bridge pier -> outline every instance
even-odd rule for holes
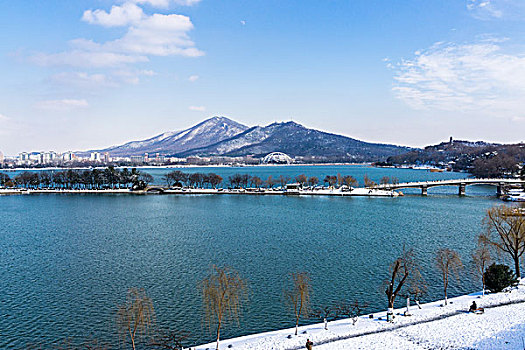
[[[421,189],[421,195],[423,196],[427,196],[427,186],[422,186]]]
[[[465,196],[466,192],[466,184],[462,183],[459,186],[459,190],[458,195],[461,196]]]
[[[503,187],[504,185],[500,183],[497,186],[497,196],[498,198],[502,196],[503,192]]]

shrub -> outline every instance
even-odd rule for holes
[[[484,274],[486,286],[491,292],[501,292],[505,288],[509,286],[513,286],[517,285],[518,281],[515,275],[507,265],[493,263],[492,265],[488,267]]]

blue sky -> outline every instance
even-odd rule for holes
[[[308,126],[365,140],[420,146],[442,141],[452,135],[456,138],[505,142],[525,141],[525,2],[521,0],[406,0],[402,1],[372,0],[277,1],[217,0],[112,0],[44,1],[1,1],[0,92],[0,150],[9,155],[30,150],[76,150],[106,146],[148,137],[169,130],[183,129],[211,116],[223,115],[249,125],[261,125],[291,119]]]

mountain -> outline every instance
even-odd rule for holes
[[[159,153],[166,155],[182,157],[195,156],[248,156],[261,157],[273,152],[282,152],[294,157],[301,157],[306,161],[325,161],[352,161],[357,162],[384,161],[389,157],[408,152],[411,148],[385,144],[369,143],[343,136],[307,128],[295,122],[274,123],[267,126],[248,127],[225,117],[213,117],[185,130],[167,132],[142,141],[134,141],[100,150],[97,152],[107,152],[112,156],[127,156]]]
[[[250,128],[228,139],[220,141],[210,145],[193,149],[178,153],[177,156],[209,156],[213,155],[230,156],[242,156],[251,155],[258,157],[277,151],[285,153],[293,157],[301,157],[326,160],[340,160],[361,162],[383,160],[390,156],[397,155],[407,152],[410,148],[384,144],[368,143],[344,136],[329,133],[307,128],[295,122],[286,122],[284,123],[274,123],[264,127],[258,126]]]
[[[225,117],[213,117],[185,130],[179,131],[172,131],[161,134],[146,140],[129,142],[123,145],[115,146],[97,151],[100,152],[108,152],[113,156],[121,156],[140,155],[148,153],[177,154],[192,149],[207,146],[230,138],[248,129],[248,127]]]

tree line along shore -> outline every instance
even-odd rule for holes
[[[469,274],[475,274],[483,291],[481,297],[488,293],[493,294],[502,292],[518,285],[521,265],[525,251],[525,215],[508,206],[496,206],[488,210],[483,221],[484,230],[477,238],[477,245],[471,253],[468,270],[458,252],[444,246],[435,251],[433,265],[440,278],[443,297],[441,307],[449,305],[448,290],[451,284],[459,284]],[[104,350],[118,346],[131,349],[163,349],[180,350],[194,347],[188,341],[189,333],[176,323],[168,329],[160,329],[156,323],[156,314],[154,303],[145,290],[131,287],[124,300],[115,308],[114,328],[120,344],[111,344],[96,340],[74,344],[67,341],[57,343],[56,350],[79,349]],[[243,310],[249,298],[249,282],[237,269],[227,266],[211,266],[209,272],[196,286],[202,301],[202,315],[215,341],[214,347],[218,350],[221,340],[221,331],[234,323],[241,324]],[[368,309],[366,302],[349,296],[339,302],[331,303],[318,300],[312,301],[312,280],[308,271],[291,271],[283,281],[283,307],[289,310],[289,323],[295,326],[294,331],[288,330],[287,339],[300,338],[299,325],[310,319],[324,322],[324,330],[328,331],[328,321],[347,319],[352,327],[359,321]],[[391,257],[391,265],[385,265],[387,278],[377,285],[383,291],[387,308],[386,317],[380,316],[376,320],[385,322],[383,329],[400,317],[409,316],[422,310],[420,301],[426,298],[428,287],[425,276],[428,271],[424,271],[413,247],[404,247],[397,257]],[[394,314],[394,305],[400,305],[400,298],[407,298],[406,312]],[[467,311],[482,314],[483,310],[474,305]],[[41,347],[34,345],[28,349],[49,349],[48,345]],[[418,308],[409,308],[410,300],[414,301]],[[514,269],[503,263],[512,260]]]
[[[51,171],[24,171],[11,178],[7,173],[0,173],[0,187],[3,188],[36,190],[41,189],[69,190],[112,190],[119,189],[142,190],[149,186],[154,180],[152,176],[146,172],[131,168],[117,169],[113,167],[102,169]],[[299,175],[293,178],[289,176],[282,175],[274,177],[270,175],[266,179],[246,174],[233,174],[226,179],[214,173],[187,173],[176,170],[163,175],[164,187],[179,189],[185,188],[196,189],[216,189],[220,188],[237,189],[258,188],[272,189],[279,188],[284,189],[289,183],[297,183],[301,188],[310,189],[323,187],[333,189],[358,187],[359,183],[356,178],[350,175],[328,175],[321,179],[315,176]],[[379,184],[398,183],[398,178],[384,176],[379,180]],[[364,187],[369,188],[377,184],[365,174],[363,182]]]

